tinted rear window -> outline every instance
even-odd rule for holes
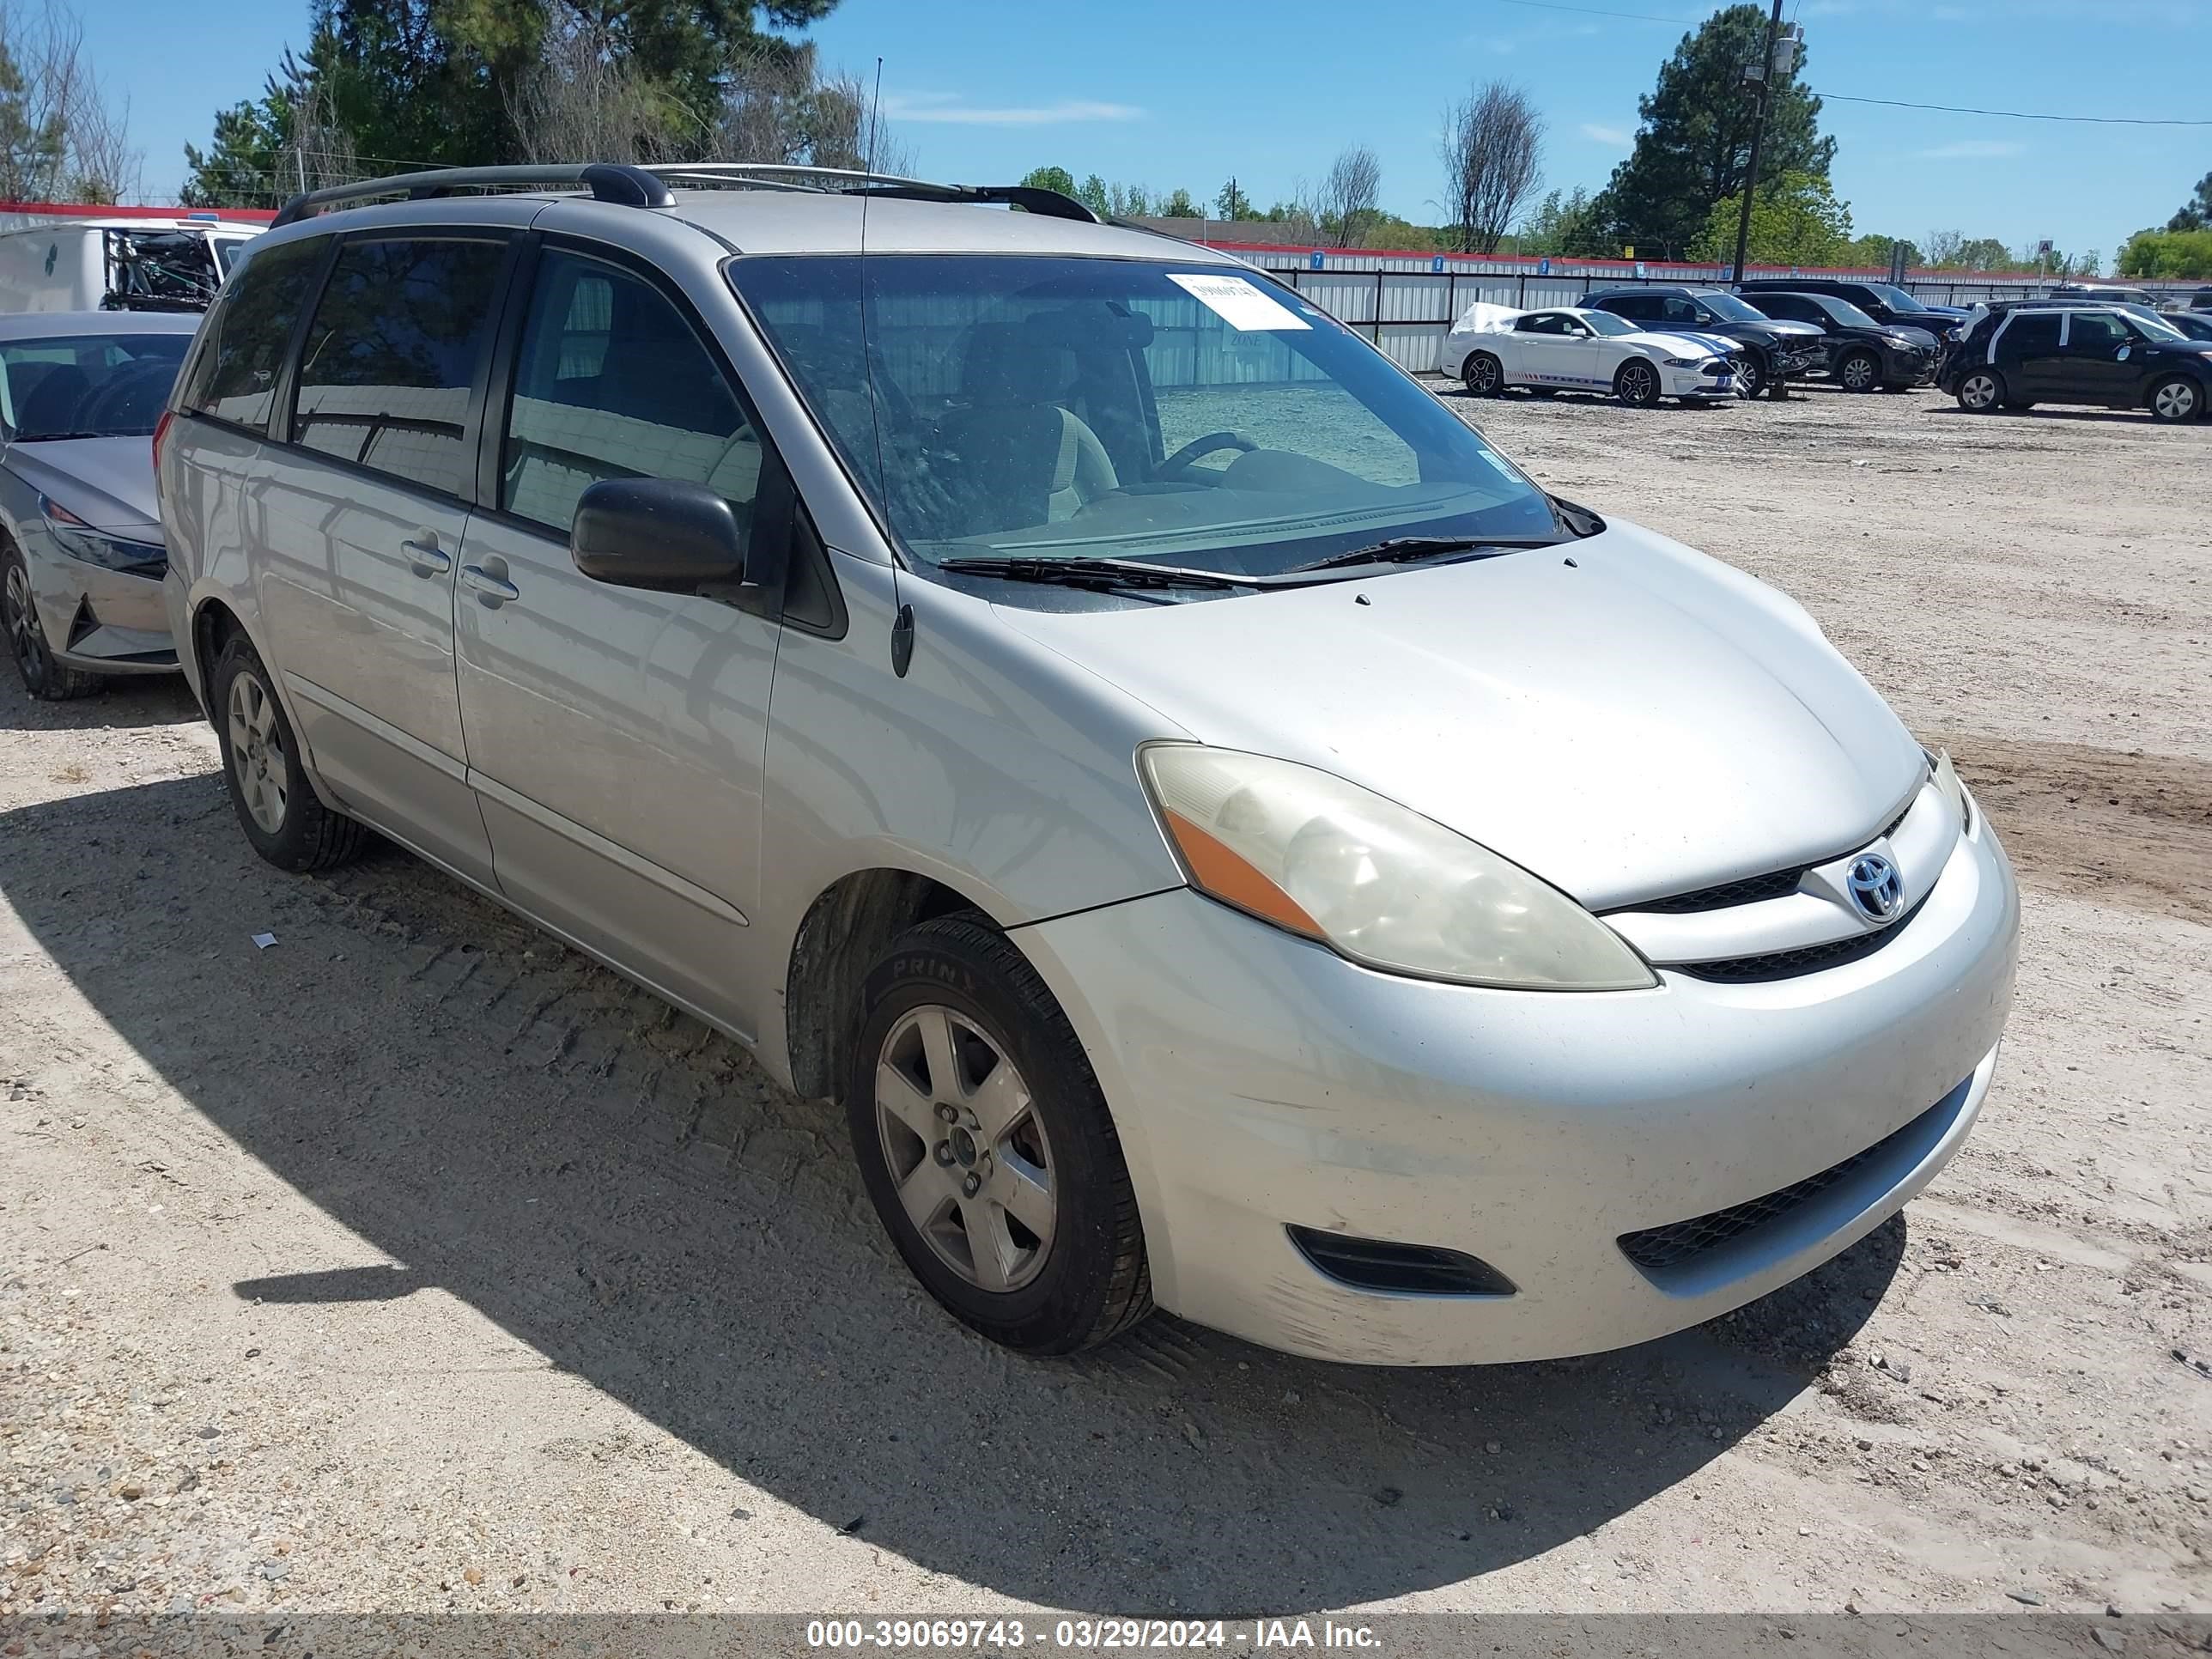
[[[466,439],[468,407],[478,361],[488,343],[495,283],[507,247],[503,241],[442,238],[354,242],[343,248],[302,346],[292,441],[448,494],[459,494],[473,460]]]
[[[2016,315],[2005,331],[2001,343],[2007,350],[2021,353],[2055,351],[2058,344],[2060,330],[2060,314],[2056,313],[2036,313]]]
[[[275,387],[285,349],[328,242],[321,237],[287,242],[258,255],[222,294],[205,325],[207,334],[179,402],[183,407],[266,433]]]

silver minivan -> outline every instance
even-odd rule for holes
[[[1790,599],[1667,538],[1547,494],[1441,400],[1298,294],[1220,252],[1105,222],[1062,196],[781,168],[589,167],[421,173],[295,202],[206,318],[155,445],[174,637],[219,738],[242,831],[280,868],[325,869],[382,834],[747,1045],[780,1083],[843,1105],[861,1178],[904,1261],[955,1316],[1013,1347],[1065,1352],[1116,1334],[1156,1305],[1285,1351],[1373,1363],[1456,1363],[1556,1356],[1635,1342],[1719,1314],[1806,1273],[1894,1214],[1958,1150],[1988,1091],[2014,977],[2018,897],[1998,841],[1944,755],[1924,750]]]

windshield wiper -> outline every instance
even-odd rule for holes
[[[1554,545],[1553,538],[1504,538],[1407,536],[1393,538],[1292,568],[1297,574],[1373,563],[1404,562],[1433,556],[1492,550],[1500,551]]]
[[[1285,584],[1278,579],[1103,557],[1000,557],[970,556],[939,561],[938,568],[952,573],[989,576],[1006,580],[1080,586],[1167,587],[1221,589],[1256,588]]]

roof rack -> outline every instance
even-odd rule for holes
[[[281,227],[339,205],[399,194],[412,201],[442,197],[458,191],[582,186],[597,200],[631,207],[665,208],[674,204],[670,183],[736,188],[877,196],[934,202],[1013,206],[1037,215],[1086,222],[1102,222],[1090,208],[1061,192],[1036,186],[949,185],[863,171],[791,164],[733,162],[667,163],[647,166],[599,162],[577,164],[520,165],[437,168],[333,186],[296,196],[283,205],[270,228]]]

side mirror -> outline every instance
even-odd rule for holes
[[[570,532],[572,557],[581,574],[611,585],[673,592],[693,592],[708,584],[741,584],[745,574],[745,527],[732,503],[704,485],[675,480],[632,478],[600,481],[587,487],[579,501]]]

